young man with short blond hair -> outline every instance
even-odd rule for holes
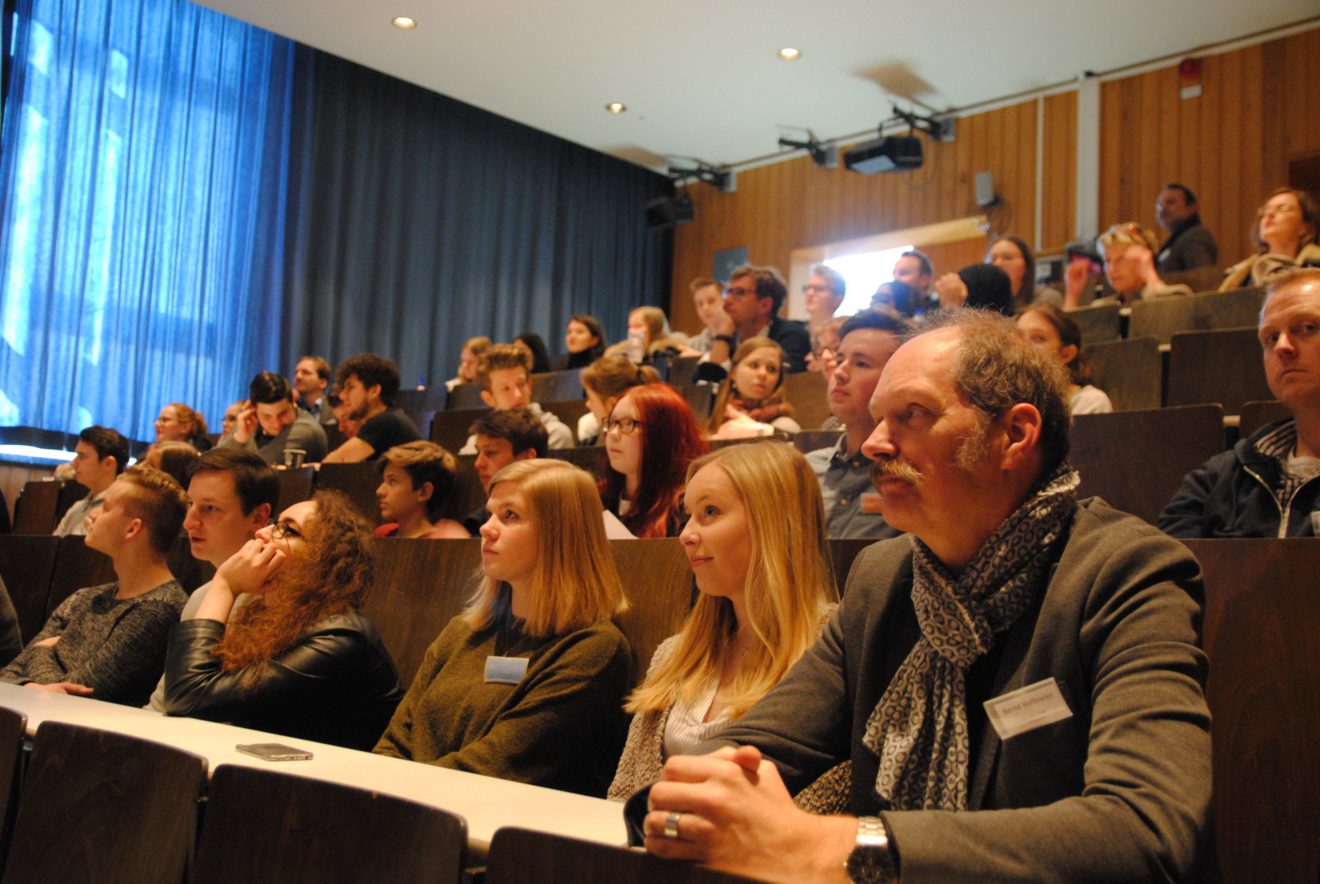
[[[130,705],[143,705],[163,670],[168,634],[187,598],[165,561],[179,534],[185,510],[185,497],[176,480],[161,471],[139,466],[126,471],[106,490],[101,508],[91,518],[85,545],[110,557],[117,577],[113,583],[78,590],[55,609],[43,629],[13,661],[0,672],[0,681]]]
[[[482,400],[493,409],[502,410],[524,408],[543,424],[547,432],[551,449],[573,448],[575,444],[572,432],[554,413],[546,411],[538,404],[531,401],[531,386],[530,377],[531,355],[511,343],[492,346],[481,358],[479,379],[484,388],[481,393]],[[477,441],[475,434],[469,437],[459,454],[477,454]]]

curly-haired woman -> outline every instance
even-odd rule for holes
[[[170,635],[165,674],[165,714],[197,717],[353,748],[370,748],[385,727],[402,695],[396,668],[370,620],[357,610],[372,582],[371,530],[342,494],[322,490],[310,500],[295,504],[221,565],[195,618],[175,624]],[[231,613],[236,595],[247,593],[251,598]]]

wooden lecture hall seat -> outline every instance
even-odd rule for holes
[[[270,770],[224,764],[217,767],[212,777],[191,880],[201,884],[232,884],[238,882],[408,881],[459,884],[468,844],[465,820],[444,810],[357,787]]]
[[[486,884],[541,884],[545,882],[609,882],[613,884],[649,884],[661,882],[668,884],[737,884],[753,880],[690,863],[669,861],[626,847],[615,847],[518,828],[502,828],[497,831],[491,844],[486,873]]]
[[[4,881],[27,884],[81,881],[176,884],[181,881],[194,843],[198,806],[206,783],[207,763],[203,757],[161,743],[57,721],[46,721],[36,732],[4,871]]]

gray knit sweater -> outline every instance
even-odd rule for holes
[[[178,619],[187,597],[179,583],[173,579],[144,594],[125,600],[116,599],[117,582],[79,590],[63,602],[52,614],[42,630],[0,674],[0,681],[18,684],[72,682],[92,687],[94,699],[138,706],[144,705],[163,669],[169,629]],[[37,647],[35,643],[59,635],[59,640],[53,647]]]

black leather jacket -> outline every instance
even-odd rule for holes
[[[397,671],[372,622],[360,613],[334,616],[315,625],[293,645],[263,666],[253,680],[249,669],[223,672],[213,650],[225,633],[225,624],[210,619],[194,619],[178,622],[171,630],[166,661],[164,709],[167,715],[202,718],[345,747],[369,750],[383,733],[402,695]]]

